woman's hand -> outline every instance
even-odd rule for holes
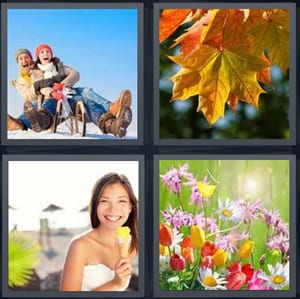
[[[113,280],[113,282],[119,287],[117,288],[122,288],[126,286],[130,277],[132,273],[131,260],[127,258],[121,258],[118,262],[115,267],[115,276]]]

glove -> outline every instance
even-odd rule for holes
[[[52,91],[54,92],[51,92],[51,97],[52,97],[57,100],[62,100],[64,97],[65,96],[61,93],[56,91]]]
[[[63,89],[65,85],[64,83],[54,83],[52,88],[56,91],[60,91],[63,90]]]

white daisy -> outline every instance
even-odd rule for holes
[[[274,268],[272,265],[268,265],[268,268],[270,275],[268,275],[265,273],[260,273],[259,278],[266,280],[266,284],[272,288],[276,290],[280,290],[286,286],[289,286],[289,263],[288,263],[284,265],[280,263],[277,262]]]
[[[173,234],[172,245],[171,243],[170,248],[172,249],[172,253],[174,251],[175,253],[179,253],[181,252],[181,248],[180,243],[182,242],[183,238],[183,234],[179,232],[176,228],[173,228],[172,232]]]
[[[219,208],[218,211],[217,211],[221,219],[225,220],[226,221],[231,221],[237,223],[241,222],[243,220],[243,216],[242,212],[240,208],[236,202],[232,201],[228,198],[227,197],[226,201],[222,201],[221,199],[218,199],[218,204]]]
[[[208,268],[201,267],[198,276],[198,280],[203,287],[207,290],[226,290],[226,287],[224,286],[226,283],[226,282],[225,278],[221,277],[219,277],[219,273],[216,272],[212,273],[212,269]]]
[[[169,266],[170,258],[168,255],[160,255],[159,258],[159,262],[160,272],[166,271],[166,270],[170,269],[170,264]]]

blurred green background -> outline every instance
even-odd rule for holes
[[[218,207],[218,198],[236,200],[240,196],[248,195],[251,202],[261,198],[263,207],[269,210],[277,209],[280,213],[282,220],[289,223],[289,202],[290,198],[289,161],[287,160],[160,160],[160,175],[163,175],[173,167],[177,169],[188,162],[189,167],[188,172],[192,172],[197,181],[202,181],[206,175],[211,185],[217,185],[216,189],[208,203],[205,204],[207,216],[216,216],[216,211]],[[259,258],[265,251],[267,229],[265,223],[261,220],[257,220],[251,227],[252,238],[255,243],[255,266],[258,267],[258,262]],[[167,209],[170,205],[174,208],[179,208],[179,201],[176,194],[171,194],[163,184],[161,177],[160,180],[160,211]],[[185,211],[195,214],[195,204],[189,205],[191,191],[190,187],[183,186],[180,195]],[[160,223],[165,222],[160,212]],[[200,213],[204,209],[196,209],[196,213]]]
[[[209,139],[288,139],[290,134],[289,125],[289,70],[285,74],[276,66],[271,67],[271,75],[273,87],[262,85],[267,93],[260,96],[259,105],[259,110],[248,104],[241,102],[238,103],[236,111],[232,112],[226,104],[225,117],[218,120],[213,126],[209,126],[202,112],[196,112],[198,101],[198,96],[191,97],[189,100],[182,101],[178,100],[171,103],[173,83],[168,78],[176,73],[181,68],[166,57],[169,55],[177,55],[180,48],[180,46],[169,49],[175,39],[182,34],[189,24],[182,26],[162,44],[160,46],[160,139],[199,139],[197,138]]]

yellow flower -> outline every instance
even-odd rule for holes
[[[191,228],[191,247],[194,248],[201,248],[205,242],[205,233],[203,229],[200,226],[196,225],[192,225]]]
[[[239,255],[241,259],[245,259],[248,258],[253,251],[254,247],[254,242],[252,241],[246,240],[240,247],[238,251],[238,255]]]
[[[204,198],[210,198],[208,197],[212,196],[213,192],[215,191],[216,187],[215,185],[211,185],[203,184],[202,182],[198,182],[197,185],[199,190],[201,194]]]
[[[215,266],[219,266],[220,267],[224,265],[226,263],[227,259],[227,254],[223,249],[219,248],[212,257],[213,263]]]
[[[167,246],[162,246],[164,245],[159,244],[159,247],[160,255],[169,255],[169,250]]]

